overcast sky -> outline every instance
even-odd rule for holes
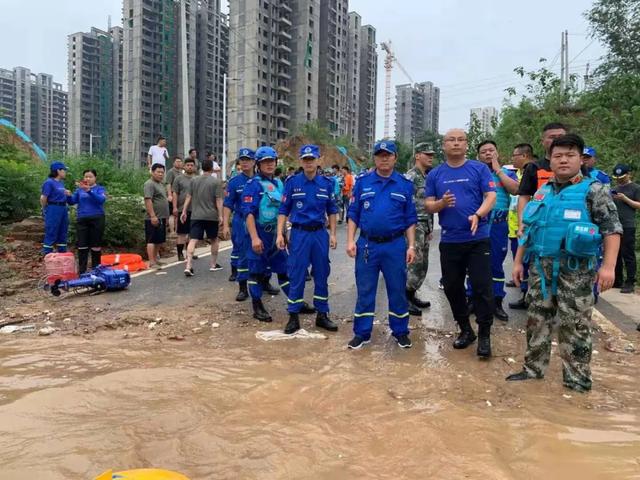
[[[594,66],[603,52],[602,46],[587,37],[587,23],[582,15],[591,5],[591,0],[538,0],[534,2],[507,0],[440,0],[395,0],[391,2],[375,0],[350,0],[350,9],[361,14],[364,24],[372,24],[377,30],[377,42],[391,40],[398,59],[416,82],[431,80],[441,88],[440,131],[468,124],[470,108],[480,106],[501,106],[505,87],[522,85],[513,72],[514,67],[536,68],[540,56],[551,61],[559,54],[561,30],[569,30],[569,55],[572,72],[583,74],[588,61]],[[1,0],[2,24],[0,31],[0,67],[26,66],[35,72],[52,73],[56,81],[67,84],[67,34],[88,30],[92,26],[106,28],[109,14],[113,25],[121,25],[122,0],[25,0],[21,2]],[[382,137],[384,112],[384,54],[379,51],[377,137]],[[407,79],[397,67],[393,74],[393,85],[407,83]],[[560,71],[560,63],[557,59],[554,70]]]

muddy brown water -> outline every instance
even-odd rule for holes
[[[34,480],[90,479],[105,470],[153,466],[176,470],[193,479],[429,479],[640,479],[640,429],[637,356],[603,352],[594,359],[595,391],[585,396],[563,390],[556,358],[546,380],[507,385],[502,378],[515,368],[501,355],[488,362],[479,362],[472,351],[452,351],[449,337],[423,329],[414,331],[414,348],[405,352],[397,348],[380,325],[371,346],[360,352],[347,352],[348,325],[330,339],[265,342],[255,339],[253,328],[236,329],[225,326],[214,336],[177,343],[147,339],[123,339],[115,333],[91,340],[69,337],[11,339],[0,343],[0,479]],[[497,356],[513,346],[510,336],[502,330],[495,338]]]

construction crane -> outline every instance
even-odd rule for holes
[[[385,110],[384,133],[384,138],[390,138],[390,123],[391,101],[391,78],[394,62],[409,80],[413,84],[413,80],[406,70],[399,62],[392,49],[390,39],[389,41],[381,43],[381,47],[386,53],[384,65],[386,73],[385,84]]]

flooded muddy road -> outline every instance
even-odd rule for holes
[[[147,316],[145,323],[119,324],[80,335],[3,335],[0,339],[0,480],[90,479],[107,469],[154,467],[176,470],[193,479],[419,479],[640,479],[640,362],[637,354],[611,347],[611,334],[601,331],[595,336],[594,391],[585,395],[563,389],[559,361],[554,354],[546,380],[507,384],[503,377],[519,368],[524,348],[522,316],[495,327],[494,358],[486,362],[477,361],[474,348],[456,352],[451,347],[453,327],[442,292],[437,289],[437,262],[421,295],[435,304],[420,320],[412,319],[414,349],[401,351],[391,340],[385,325],[376,325],[372,344],[359,352],[346,351],[354,289],[350,263],[339,250],[334,256],[333,287],[335,317],[343,322],[338,333],[325,339],[265,341],[256,338],[255,331],[281,328],[285,320],[281,297],[267,302],[277,320],[271,325],[258,324],[249,318],[246,305],[233,304],[234,288],[223,275],[206,293],[179,277],[148,275],[135,280],[130,293],[67,300],[72,307],[99,306],[100,312],[83,323]],[[156,299],[159,291],[171,293],[174,288],[184,292],[155,307],[152,301],[142,302],[137,294]],[[157,334],[162,324],[179,332],[172,337]],[[162,318],[159,326],[150,329],[154,314]],[[311,316],[303,327],[313,331]],[[626,343],[638,339],[622,337],[617,339]]]

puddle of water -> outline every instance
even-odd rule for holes
[[[452,352],[443,339],[425,333],[412,351],[399,351],[386,336],[378,333],[370,349],[348,353],[340,336],[325,341],[291,342],[277,345],[257,342],[249,330],[226,337],[226,345],[160,344],[130,341],[59,339],[28,339],[0,344],[0,478],[52,480],[90,478],[107,469],[155,467],[175,470],[195,479],[483,478],[492,480],[530,478],[639,478],[640,438],[637,402],[622,401],[603,391],[564,400],[562,388],[554,381],[534,382],[512,387],[503,383],[504,361],[477,362],[469,352]],[[631,393],[637,386],[624,382],[617,387]],[[596,411],[594,403],[609,408]]]

